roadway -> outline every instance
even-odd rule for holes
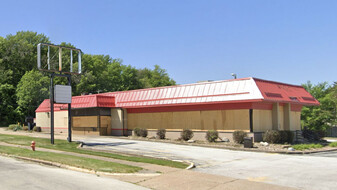
[[[62,190],[66,189],[77,190],[86,190],[93,189],[105,190],[117,189],[138,190],[147,189],[130,183],[120,181],[112,178],[95,176],[96,175],[79,172],[59,168],[44,166],[37,164],[18,160],[11,158],[0,156],[0,190],[25,190],[30,189],[39,190],[37,189],[46,190],[44,189],[53,190]]]

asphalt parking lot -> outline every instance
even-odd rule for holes
[[[337,158],[337,151],[332,151],[328,152],[324,152],[316,153],[308,154],[305,156],[309,156],[322,157],[326,157]]]
[[[86,138],[81,140],[87,144],[83,147],[140,155],[177,160],[188,160],[194,162],[197,166],[195,170],[202,172],[243,179],[303,189],[334,189],[337,185],[335,178],[337,174],[337,152],[310,154],[312,155],[288,155],[250,152],[246,151],[234,151],[222,149],[217,149],[193,146],[143,141],[115,138],[98,137],[96,138]]]

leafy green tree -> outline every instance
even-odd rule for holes
[[[75,87],[75,94],[78,95],[82,93],[97,93],[108,92],[129,90],[142,88],[141,83],[138,81],[137,76],[138,70],[133,67],[129,65],[123,65],[122,60],[118,59],[113,59],[109,56],[99,55],[95,55],[83,54],[83,62],[85,63],[83,66],[83,74],[80,79],[73,79],[79,81]]]
[[[34,116],[35,114],[35,110],[43,100],[48,98],[49,96],[49,87],[50,81],[48,77],[43,75],[41,72],[34,70],[30,70],[32,71],[27,71],[26,73],[21,79],[17,87],[16,92],[18,108],[17,109],[18,112],[22,118],[25,116]]]
[[[142,88],[141,83],[137,78],[137,76],[138,70],[133,67],[132,68],[129,64],[128,66],[123,65],[122,67],[121,78],[121,83],[122,85],[120,90],[129,90],[138,89]]]
[[[330,90],[329,96],[332,101],[332,105],[333,109],[332,114],[333,114],[333,118],[331,122],[333,125],[337,126],[337,83],[336,81],[332,87],[331,88],[331,92]]]
[[[19,120],[24,118],[24,116],[33,116],[35,110],[44,99],[48,97],[50,80],[47,74],[36,71],[37,47],[37,43],[51,43],[47,36],[30,31],[18,31],[15,35],[9,34],[4,38],[0,36],[0,123],[14,123]],[[165,70],[156,65],[153,70],[145,68],[143,69],[137,69],[129,65],[123,65],[121,59],[113,59],[108,55],[97,55],[83,54],[82,59],[82,75],[72,76],[72,83],[73,95],[79,95],[83,93],[97,93],[119,91],[153,87],[174,85],[175,81],[171,79]],[[63,70],[69,70],[70,52],[62,51]],[[66,78],[62,77],[54,77],[54,84],[67,84]],[[59,45],[76,48],[72,44],[63,42]],[[73,66],[75,71],[78,66],[77,59],[74,60]],[[42,59],[46,59],[46,51],[42,50]],[[51,50],[53,54],[57,54],[57,49]],[[73,51],[74,58],[77,58],[77,52]]]
[[[88,72],[85,72],[81,77],[77,85],[76,84],[76,88],[72,88],[73,90],[73,95],[81,95],[82,93],[95,92],[97,88],[96,82],[97,80],[96,76],[94,76],[92,71]],[[75,89],[75,93],[74,91]]]
[[[76,87],[76,94],[87,93],[91,93],[106,92],[119,90],[118,86],[120,86],[121,80],[121,63],[117,60],[112,60],[109,56],[99,55],[94,55],[84,54],[82,58],[84,64],[82,70],[83,74],[80,78]]]
[[[155,67],[152,73],[151,83],[153,87],[165,86],[169,86],[174,85],[176,84],[174,80],[169,77],[168,74],[165,69],[160,68],[160,66],[159,65],[155,65]]]
[[[309,80],[307,83],[302,85],[308,92],[320,102],[320,106],[312,106],[308,107],[306,106],[302,108],[301,118],[302,122],[302,126],[307,127],[310,129],[315,130],[323,130],[323,131],[330,127],[330,126],[336,122],[336,102],[332,95],[332,89],[328,84],[327,82],[319,83],[317,85],[313,85]]]
[[[171,79],[165,69],[162,69],[159,65],[155,65],[155,67],[153,70],[147,69],[149,68],[139,69],[138,74],[138,79],[141,83],[142,84],[142,88],[148,88],[152,87],[169,86],[174,85],[177,83],[172,79]]]
[[[7,84],[1,84],[0,82],[0,126],[4,126],[9,124],[9,122],[15,122],[16,120],[17,115],[15,111],[16,105],[15,99],[12,98],[12,95],[15,94],[15,89],[13,85]]]
[[[0,63],[1,69],[3,69],[3,58],[2,57],[4,56],[4,52],[2,51],[1,50],[4,50],[2,49],[1,48],[2,47],[4,42],[4,38],[0,36]]]
[[[0,122],[7,123],[15,123],[15,115],[17,115],[17,108],[15,92],[16,92],[15,88],[18,84],[25,72],[37,68],[36,59],[36,47],[38,43],[50,43],[49,39],[44,35],[29,31],[21,31],[13,35],[8,35],[4,38],[0,37],[0,83],[1,87],[0,98],[1,103],[0,116],[1,114]]]
[[[36,32],[26,31],[21,31],[16,33],[16,35],[7,35],[5,39],[0,40],[0,54],[2,59],[0,63],[4,70],[8,70],[12,71],[13,75],[9,83],[16,86],[25,72],[34,69],[36,69],[37,65],[36,61],[37,59],[37,47],[36,49],[38,43],[50,43],[49,38],[42,34],[37,34]]]
[[[0,126],[4,126],[9,124],[9,122],[17,121],[16,120],[16,114],[15,110],[16,106],[16,100],[14,95],[15,93],[15,89],[13,85],[7,83],[11,81],[12,75],[12,71],[10,70],[5,70],[0,65]]]
[[[139,69],[138,71],[138,75],[137,77],[142,86],[142,88],[149,88],[153,87],[151,83],[151,80],[150,80],[152,77],[152,71],[149,69],[147,68],[143,68],[145,69]]]

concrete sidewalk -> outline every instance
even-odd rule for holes
[[[229,189],[233,190],[238,189],[244,189],[261,190],[266,189],[270,190],[274,190],[295,189],[292,188],[269,184],[240,179],[217,175],[198,172],[191,170],[186,170],[151,164],[127,161],[97,156],[68,152],[48,149],[40,148],[37,146],[36,151],[45,151],[77,156],[90,158],[113,162],[123,164],[142,167],[146,170],[151,173],[156,172],[160,172],[161,175],[152,176],[148,176],[136,175],[135,176],[129,175],[122,175],[110,176],[110,177],[124,181],[129,182],[146,187],[153,189],[161,189],[165,190],[172,189],[182,190],[191,189],[195,190],[202,189],[202,190],[207,189]],[[0,145],[11,146],[30,149],[30,147],[28,146],[13,145],[5,143],[0,143]],[[24,133],[19,133],[7,131],[6,130],[6,134],[25,135]],[[37,137],[48,137],[47,134],[43,134],[39,133]],[[32,133],[33,135],[38,134],[36,133]],[[31,134],[30,132],[25,134]]]

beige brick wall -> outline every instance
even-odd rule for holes
[[[56,111],[58,112],[54,112],[54,127],[55,131],[60,132],[66,133],[68,128],[68,111]],[[43,131],[50,131],[50,112],[37,112],[36,115],[36,126],[40,126],[41,127]]]

